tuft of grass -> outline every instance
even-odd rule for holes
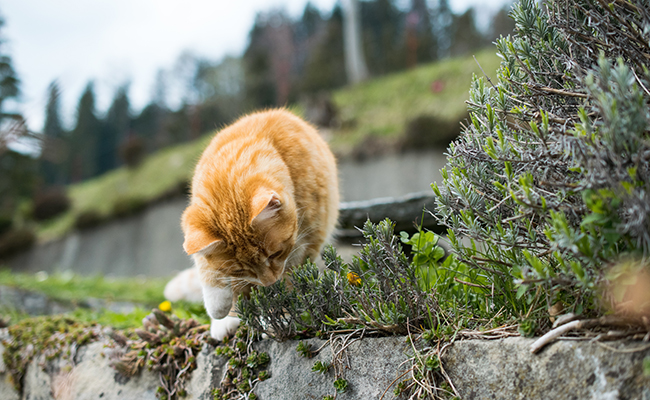
[[[146,278],[142,277],[128,278],[109,278],[101,276],[86,277],[70,273],[58,273],[50,275],[43,273],[32,274],[14,273],[8,270],[0,270],[0,285],[4,285],[28,290],[40,292],[54,299],[70,301],[79,301],[90,297],[95,298],[100,298],[113,301],[127,301],[154,306],[164,301],[163,290],[168,278]]]
[[[94,310],[83,308],[79,308],[69,313],[64,314],[64,316],[79,323],[90,325],[95,324],[121,330],[132,329],[142,326],[142,320],[150,313],[150,309],[138,308],[129,313],[119,313],[104,309],[100,310]]]

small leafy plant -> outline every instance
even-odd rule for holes
[[[333,383],[334,387],[338,393],[342,393],[346,391],[349,385],[348,381],[342,378],[337,378]]]
[[[226,340],[219,346],[215,348],[215,353],[219,356],[228,358],[227,369],[223,380],[220,387],[213,392],[213,398],[216,400],[222,400],[238,398],[256,399],[257,395],[253,392],[257,383],[270,378],[270,374],[266,369],[270,361],[268,353],[255,351],[251,346],[253,342],[259,340],[259,334],[252,331],[246,326],[240,326],[235,335],[234,338]]]
[[[313,373],[314,372],[318,372],[323,374],[325,373],[331,368],[331,364],[326,362],[324,363],[320,361],[316,361],[312,368]]]
[[[313,354],[311,350],[312,345],[306,343],[302,341],[300,341],[296,347],[296,351],[303,357],[306,358],[310,358],[314,355]]]
[[[277,340],[314,336],[325,337],[346,332],[351,334],[368,331],[378,334],[402,334],[419,343],[413,349],[429,347],[428,341],[449,340],[462,327],[492,326],[500,320],[492,315],[491,303],[485,300],[490,291],[483,275],[457,261],[452,254],[447,255],[439,243],[439,237],[431,232],[422,231],[410,237],[405,232],[395,237],[392,223],[386,220],[376,225],[367,221],[362,231],[367,242],[351,263],[344,263],[332,247],[325,250],[324,257],[327,268],[321,272],[311,263],[295,268],[291,276],[291,284],[281,282],[275,286],[254,288],[249,299],[240,298],[238,304],[240,315],[247,324]],[[440,356],[435,350],[429,350],[414,356],[413,379],[422,382],[444,382],[440,366]],[[318,361],[311,367],[314,372],[325,373],[333,367],[335,388],[339,394],[347,389],[348,384],[334,359],[331,364]],[[304,357],[310,357],[313,353],[310,345],[301,340],[295,349]],[[417,391],[414,386],[405,383],[398,387],[401,391]],[[402,245],[411,247],[412,260],[404,254]],[[413,335],[419,333],[426,343],[419,342]],[[431,388],[419,390],[419,394],[430,393]]]
[[[172,400],[186,395],[185,384],[191,373],[196,367],[196,358],[208,336],[208,325],[201,325],[193,319],[183,320],[174,315],[169,315],[159,309],[155,309],[143,319],[143,327],[134,331],[136,337],[129,338],[121,333],[116,331],[111,333],[116,349],[114,353],[115,360],[112,365],[121,374],[129,377],[135,375],[144,367],[160,375],[160,384],[156,394],[161,400]]]

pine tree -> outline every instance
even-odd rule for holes
[[[5,101],[17,98],[19,94],[19,80],[13,68],[11,57],[3,51],[4,40],[0,39],[0,127],[3,131],[0,131],[0,154],[6,150],[6,145],[11,141],[25,132],[23,122],[22,116],[16,113],[6,112]],[[0,18],[0,30],[4,25],[4,19]],[[12,124],[5,124],[9,120],[13,120]]]
[[[21,197],[28,197],[33,193],[35,186],[36,166],[33,158],[8,149],[7,145],[26,133],[22,116],[16,113],[7,112],[5,105],[7,100],[15,99],[19,94],[19,80],[13,68],[11,57],[4,53],[4,41],[0,38],[0,177],[0,223],[5,224],[10,221],[19,202]],[[4,21],[0,16],[0,30],[4,25]]]
[[[450,8],[447,0],[439,0],[436,8],[434,14],[436,16],[433,23],[434,35],[436,37],[438,46],[437,49],[437,54],[438,58],[444,58],[449,56],[452,43],[452,27],[454,19],[454,16]]]
[[[301,34],[306,38],[312,37],[317,33],[324,21],[319,10],[308,0],[299,23]]]
[[[71,181],[76,182],[94,176],[96,172],[95,151],[100,133],[101,125],[96,115],[95,104],[94,84],[89,81],[78,103],[76,124],[71,134],[70,145],[70,153],[68,159],[68,167]]]
[[[513,19],[509,16],[509,7],[503,7],[494,15],[490,24],[489,37],[489,42],[494,42],[502,36],[513,35],[515,27],[515,23]]]
[[[170,110],[163,108],[157,103],[153,101],[143,108],[139,115],[132,120],[132,128],[135,134],[143,140],[146,151],[150,153],[156,150],[160,145],[163,134],[162,132],[165,119]]]
[[[245,73],[245,97],[249,108],[261,108],[275,105],[276,97],[276,88],[273,79],[271,60],[266,34],[266,25],[262,15],[258,13],[254,25],[249,34],[249,44],[245,52],[243,57]]]
[[[364,39],[364,49],[368,67],[372,75],[380,75],[406,68],[406,52],[404,32],[404,15],[395,5],[392,0],[377,0],[373,2],[361,2],[361,16]]]
[[[411,0],[411,8],[409,12],[406,16],[406,35],[407,57],[407,66],[411,67],[418,63],[431,61],[437,59],[437,45],[433,30],[430,13],[425,0]]]
[[[4,102],[9,99],[16,98],[19,93],[19,81],[12,65],[12,61],[9,55],[0,53],[0,119],[11,118],[15,118],[15,114],[5,112],[4,107]],[[4,20],[0,18],[0,28],[4,27]],[[0,47],[5,41],[0,40]]]
[[[475,23],[473,8],[469,8],[466,12],[458,16],[454,16],[453,20],[451,42],[450,55],[455,56],[467,54],[471,51],[481,47],[485,44],[485,40],[482,35],[478,30]]]
[[[311,53],[306,63],[303,75],[299,83],[301,90],[305,93],[312,94],[324,90],[329,90],[346,85],[346,75],[343,44],[343,15],[341,7],[337,4],[333,10],[331,16],[326,22],[324,37]]]
[[[61,122],[60,113],[60,90],[57,82],[53,81],[48,88],[48,101],[46,106],[45,119],[42,135],[43,136],[41,156],[40,157],[40,171],[45,185],[61,185],[67,182],[67,174],[64,163],[68,155],[68,146],[66,134]]]
[[[114,168],[120,165],[119,148],[121,144],[125,142],[129,134],[131,123],[128,94],[128,85],[123,85],[117,89],[111,105],[106,116],[102,127],[99,132],[97,143],[95,149],[96,173],[101,174]]]

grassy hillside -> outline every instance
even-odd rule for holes
[[[356,86],[344,88],[333,93],[332,98],[339,111],[341,127],[332,131],[331,144],[335,152],[342,154],[357,146],[370,136],[396,139],[404,134],[406,124],[413,119],[423,115],[436,117],[442,120],[456,121],[466,112],[464,101],[468,99],[468,91],[472,74],[483,74],[471,55],[426,65],[407,71],[378,78]],[[121,168],[89,181],[69,186],[69,193],[73,206],[67,213],[37,227],[39,240],[46,240],[60,237],[73,228],[79,215],[93,213],[96,218],[111,218],[116,214],[140,207],[175,191],[189,180],[195,163],[210,139],[210,134],[196,141],[168,148],[150,156],[136,169]],[[493,75],[500,62],[492,48],[476,54],[476,58],[486,72]],[[434,92],[431,85],[435,82],[442,85]]]
[[[344,123],[342,128],[333,134],[332,145],[335,150],[342,151],[344,147],[355,146],[368,136],[396,137],[402,135],[408,122],[419,116],[432,116],[440,119],[457,121],[466,111],[465,101],[469,99],[468,95],[472,74],[482,75],[477,60],[485,72],[493,78],[500,62],[493,49],[488,49],[476,54],[476,62],[472,56],[456,58],[421,66],[415,69],[378,78],[360,85],[343,89],[333,93],[333,99],[340,112],[340,118]],[[435,81],[442,86],[437,93],[431,89]]]
[[[68,193],[72,201],[72,208],[60,217],[42,224],[38,228],[38,234],[39,240],[47,240],[62,236],[72,228],[78,215],[89,212],[97,213],[100,218],[109,218],[121,204],[125,207],[135,207],[146,204],[159,198],[171,191],[176,191],[179,185],[183,185],[187,182],[202,151],[210,140],[211,136],[207,135],[193,142],[164,149],[148,157],[136,169],[120,168],[94,179],[69,186]]]

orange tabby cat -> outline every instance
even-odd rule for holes
[[[229,314],[240,293],[247,293],[253,285],[271,285],[284,276],[292,266],[301,264],[306,258],[316,259],[324,242],[332,232],[337,221],[339,200],[337,172],[335,159],[325,142],[313,127],[286,110],[276,109],[247,115],[217,134],[204,152],[196,168],[192,183],[191,202],[183,214],[181,223],[185,238],[184,250],[193,257],[200,280],[206,309],[212,320],[211,335],[219,340],[236,329],[239,319]]]

